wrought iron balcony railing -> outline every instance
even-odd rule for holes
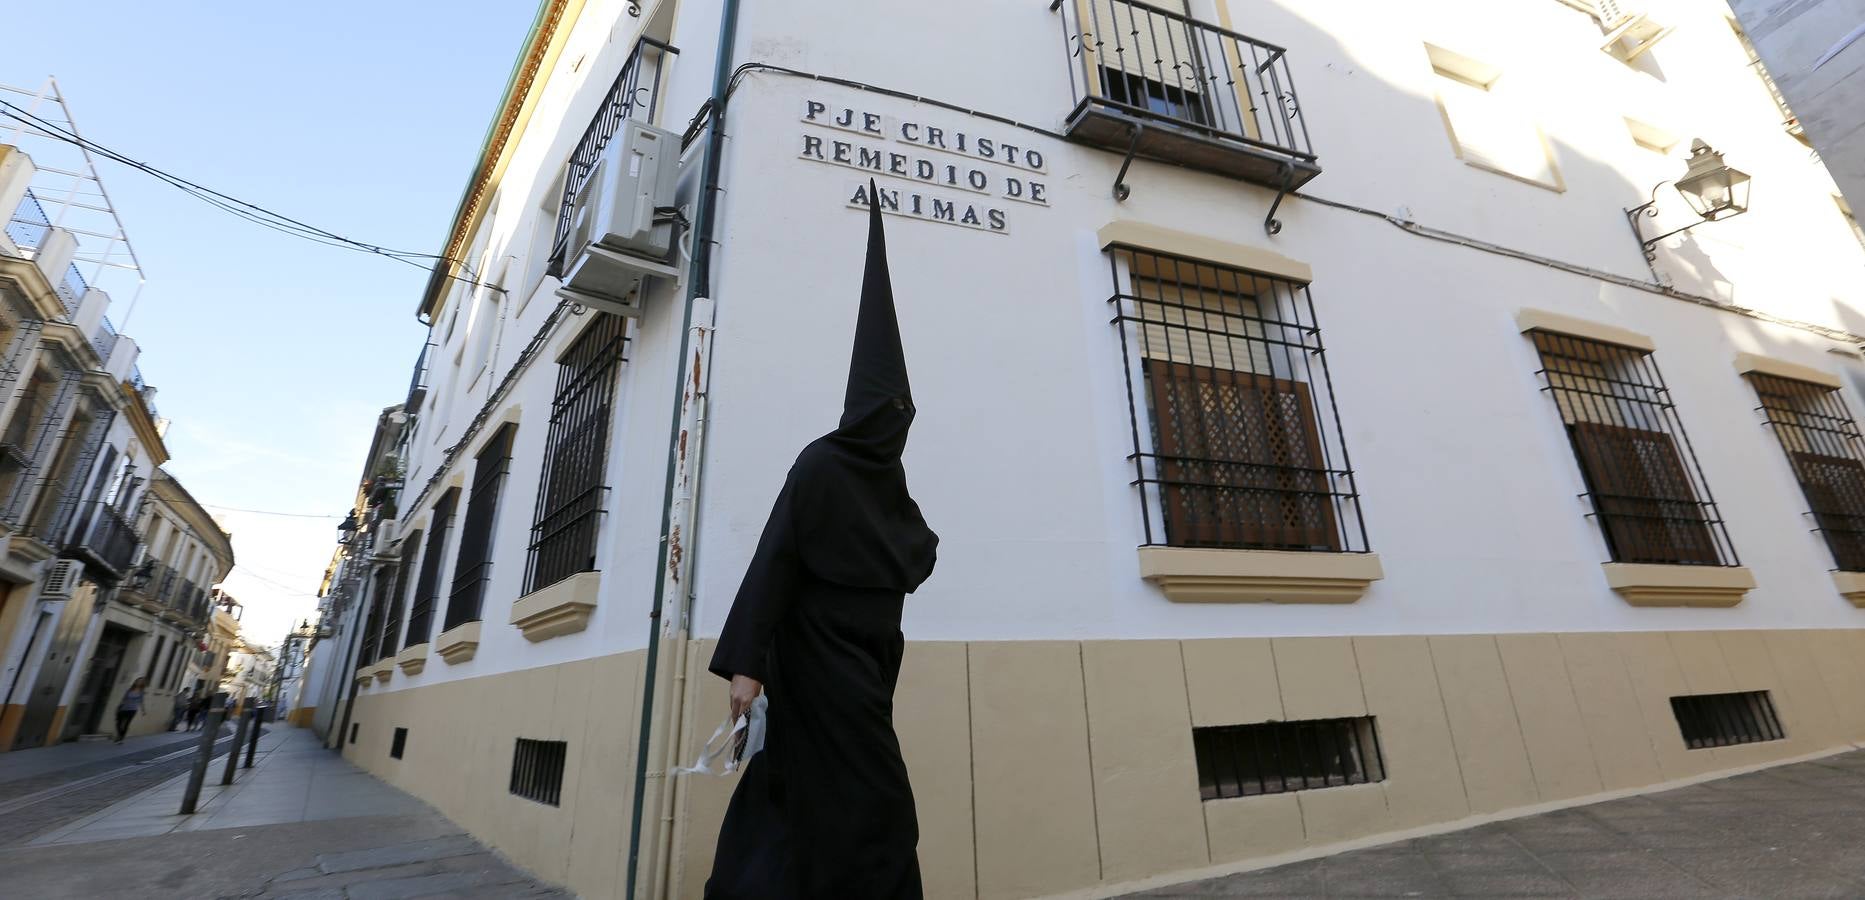
[[[408,396],[404,405],[404,412],[410,416],[417,414],[421,409],[429,389],[430,355],[437,345],[430,342],[423,347],[414,370]]]
[[[637,43],[571,156],[565,176],[547,272],[560,277],[567,267],[570,250],[568,245],[575,199],[593,171],[610,139],[631,119],[654,123],[660,87],[671,57],[680,51],[658,40],[643,37]]]
[[[77,531],[75,541],[67,550],[91,565],[95,571],[112,581],[121,578],[129,572],[137,547],[140,542],[132,523],[112,506],[101,501],[93,501],[87,505],[84,521]]]
[[[20,250],[33,250],[42,245],[51,226],[50,220],[31,191],[27,191],[23,201],[10,218],[5,231],[10,239]]]
[[[1071,139],[1134,156],[1160,160],[1286,190],[1299,186],[1320,173],[1283,48],[1174,12],[1132,0],[1053,0],[1051,10],[1059,12],[1074,104],[1065,129]],[[1116,196],[1126,196],[1117,178]]]
[[[104,316],[97,331],[92,337],[92,343],[98,354],[101,361],[107,364],[118,338],[118,334],[114,325],[108,318]]]

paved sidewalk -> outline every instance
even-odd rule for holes
[[[198,743],[201,733],[177,731],[155,733],[128,738],[121,744],[110,741],[84,741],[63,743],[50,747],[26,749],[0,754],[0,786],[84,766],[117,761],[124,757],[134,758],[158,755]]]
[[[1154,890],[1134,896],[1152,898],[1233,896],[1298,898],[1373,897],[1800,898],[1865,898],[1865,750],[1656,793],[1554,812],[1234,876]]]
[[[127,896],[146,898],[292,898],[296,900],[382,900],[434,896],[487,898],[565,896],[537,883],[484,848],[430,807],[364,773],[321,746],[309,731],[280,725],[262,735],[254,769],[239,769],[234,786],[219,787],[225,757],[215,758],[195,816],[178,816],[185,775],[34,839],[28,846],[0,851],[6,894],[43,900]]]

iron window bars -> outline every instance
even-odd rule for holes
[[[1562,418],[1612,561],[1622,563],[1736,566],[1738,558],[1653,355],[1641,349],[1548,331],[1529,331],[1543,366],[1537,373]]]
[[[595,569],[596,545],[608,487],[604,484],[610,428],[620,366],[625,362],[626,320],[613,314],[599,312],[559,360],[559,378],[552,406],[527,565],[525,594],[546,587],[578,573]]]
[[[1071,98],[1075,104],[1072,121],[1097,108],[1171,125],[1222,141],[1266,149],[1312,164],[1315,156],[1283,48],[1193,18],[1185,13],[1182,0],[1159,0],[1179,8],[1172,10],[1132,0],[1052,0],[1051,11],[1060,11],[1064,46],[1069,59]]]
[[[1202,800],[1210,800],[1300,791],[1384,781],[1386,776],[1374,716],[1277,722],[1194,728],[1193,737]]]
[[[516,738],[509,790],[511,794],[552,806],[559,806],[567,753],[567,742]]]
[[[476,457],[472,486],[464,519],[445,623],[447,630],[481,618],[482,606],[493,563],[491,557],[493,534],[503,482],[509,471],[516,425],[508,422],[500,428]]]
[[[389,754],[391,758],[400,759],[404,757],[408,732],[408,727],[395,727],[393,734]]]
[[[359,658],[362,665],[370,665],[380,659],[380,641],[383,617],[391,575],[386,567],[376,569],[373,579],[373,588],[364,622],[364,630]]]
[[[550,276],[561,276],[566,269],[570,250],[568,245],[575,199],[594,169],[609,141],[626,121],[633,119],[650,124],[654,122],[662,78],[669,56],[679,54],[677,48],[652,38],[642,37],[637,43],[572,153],[564,177],[547,271]]]
[[[431,631],[436,606],[441,588],[439,583],[442,560],[458,499],[458,488],[450,488],[435,503],[426,539],[410,625],[410,636],[421,635],[420,640],[426,640]]]
[[[396,624],[385,630],[382,651],[383,657],[391,657],[402,647],[422,643],[425,639],[426,619],[420,616],[417,604],[411,610],[405,635],[396,635],[404,605],[411,603],[407,599],[411,579],[414,573],[415,557],[420,545],[422,531],[415,530],[403,539],[395,565],[395,576],[392,589],[394,614],[392,620]],[[401,643],[397,644],[395,640],[397,636],[401,637]]]
[[[1673,696],[1670,701],[1687,749],[1701,749],[1785,739],[1786,735],[1774,708],[1769,691],[1743,692]]]
[[[1860,431],[1837,388],[1753,371],[1746,376],[1757,393],[1765,418],[1787,457],[1808,504],[1817,531],[1822,535],[1840,571],[1865,571],[1865,461]]]
[[[1360,552],[1369,550],[1355,477],[1347,453],[1311,298],[1305,284],[1134,248],[1114,247],[1109,254],[1115,292],[1111,298],[1126,366],[1135,484],[1141,491],[1145,545]]]

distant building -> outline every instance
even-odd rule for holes
[[[1778,105],[1782,127],[1815,149],[1839,186],[1841,213],[1858,229],[1857,216],[1865,211],[1865,4],[1855,0],[1730,0],[1733,16],[1731,23],[1754,60],[1754,73]]]

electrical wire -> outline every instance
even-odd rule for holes
[[[333,520],[342,519],[344,515],[331,514],[297,513],[232,507],[214,504],[201,503],[202,507],[228,512],[296,518],[329,519]]]
[[[347,237],[196,183],[106,147],[5,100],[0,100],[0,116],[26,125],[42,137],[67,143],[147,174],[231,215],[290,236],[327,246],[376,255],[477,287],[482,286],[504,293],[504,287],[483,283],[470,264],[444,255],[405,250],[397,250]],[[471,278],[463,278],[444,271],[445,266],[426,265],[416,260],[430,260],[460,266]]]

